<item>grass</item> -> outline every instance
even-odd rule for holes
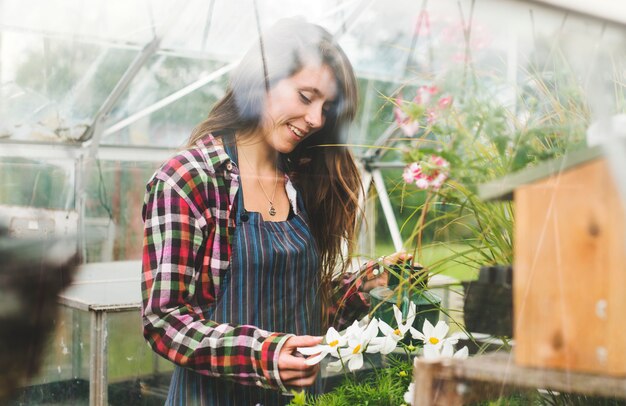
[[[291,402],[289,406],[350,406],[354,405],[375,406],[395,406],[403,404],[403,397],[412,379],[412,362],[404,357],[397,357],[393,356],[388,356],[386,368],[379,368],[364,374],[347,373],[342,383],[331,391],[317,396],[298,397]]]

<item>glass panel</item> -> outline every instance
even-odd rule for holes
[[[85,227],[86,235],[90,236],[87,245],[87,262],[96,262],[115,261],[141,258],[143,235],[143,225],[141,213],[146,182],[160,163],[145,163],[110,161],[99,161],[87,181],[87,200],[85,204]]]
[[[122,1],[85,3],[71,0],[39,3],[4,0],[2,4],[2,65],[0,69],[1,99],[13,102],[0,104],[1,136],[59,139],[75,139],[80,136],[137,52],[156,35],[162,37],[160,58],[155,58],[143,79],[136,79],[127,94],[112,113],[108,127],[152,104],[221,65],[162,56],[169,54],[227,62],[234,60],[254,41],[257,31],[254,3],[205,1],[191,1],[177,6],[165,1],[135,2],[128,4]],[[624,35],[621,29],[589,19],[518,2],[471,1],[442,1],[434,3],[401,1],[393,2],[327,1],[305,3],[278,1],[258,3],[261,29],[283,16],[302,15],[327,27],[340,35],[340,40],[361,76],[401,84],[429,82],[447,72],[456,71],[470,84],[489,82],[497,97],[512,103],[524,84],[527,73],[541,71],[555,64],[558,57],[588,84],[599,76],[589,70],[609,66],[619,66]],[[184,123],[186,133],[202,114],[180,115],[176,108],[164,115]],[[205,111],[214,99],[205,96],[177,105],[182,112],[200,104]],[[131,135],[121,134],[104,142],[136,144]],[[518,17],[503,30],[499,23],[511,15]],[[164,136],[164,145],[173,145],[172,137]],[[162,134],[162,126],[151,134]],[[606,107],[599,101],[599,111]]]
[[[54,330],[50,332],[50,336],[42,357],[41,368],[38,374],[29,381],[28,386],[20,391],[12,404],[58,404],[89,405],[89,365],[90,343],[90,319],[88,313],[75,310],[67,307],[59,306],[59,310],[55,323]]]
[[[300,16],[310,21],[315,21],[334,32],[340,29],[345,19],[365,3],[360,0],[323,0],[312,2],[296,2],[285,0],[234,2],[194,0],[185,2],[185,7],[181,9],[169,31],[165,33],[162,45],[163,49],[187,52],[201,52],[217,60],[230,61],[237,59],[255,40],[258,34],[257,22],[254,5],[258,5],[258,15],[261,31],[269,26],[275,21],[283,17]]]
[[[132,82],[107,120],[102,140],[103,144],[132,145],[152,145],[180,147],[189,135],[193,127],[203,120],[210,108],[224,94],[226,75],[219,76],[199,89],[179,98],[175,94],[182,89],[210,75],[223,66],[222,63],[206,60],[193,60],[177,57],[158,55],[150,59],[146,67]],[[143,112],[172,95],[175,96],[168,104],[144,115]]]
[[[88,43],[72,41],[22,32],[6,31],[1,33],[1,57],[2,61],[0,95],[0,136],[18,140],[53,141],[74,141],[80,138],[91,123],[97,111],[109,95],[136,54],[136,50],[116,49]]]
[[[161,42],[162,52],[150,59],[143,71],[134,79],[108,120],[102,142],[106,144],[116,144],[180,146],[193,129],[207,114],[210,108],[224,93],[228,77],[228,70],[189,95],[180,95],[178,91],[214,74],[228,62],[235,60],[252,44],[258,32],[252,5],[235,2],[189,2],[180,11]],[[260,15],[262,28],[269,25],[276,19],[293,14],[293,3],[272,2],[266,5]],[[325,15],[322,19],[330,25],[341,25],[336,21],[338,16],[356,6],[357,2],[352,1],[339,4],[333,2],[333,9],[324,8],[316,3],[310,6],[313,18],[323,10]],[[297,9],[304,11],[301,4]]]
[[[42,162],[19,158],[0,158],[0,205],[4,205],[65,210],[74,208],[74,164],[70,161]]]
[[[47,344],[39,373],[31,379],[28,386],[19,392],[14,404],[58,404],[89,405],[89,388],[91,356],[91,313],[66,307],[60,306],[54,329]],[[124,405],[163,404],[173,368],[172,364],[154,354],[146,344],[141,334],[141,323],[139,311],[107,312],[107,354],[98,354],[106,359],[108,371],[108,387],[109,405]]]
[[[149,42],[154,36],[155,29],[162,28],[170,18],[175,9],[171,2],[161,0],[139,1],[130,2],[122,0],[99,0],[87,2],[79,0],[59,0],[43,2],[35,0],[3,0],[0,4],[2,25],[7,28],[20,30],[33,31],[62,36],[75,40],[122,42],[128,44],[143,44]]]
[[[421,2],[406,1],[394,2],[376,1],[366,8],[348,32],[342,35],[340,43],[346,52],[356,70],[362,75],[378,77],[382,80],[401,80],[411,44],[412,30],[415,23],[415,18],[419,12]]]
[[[135,404],[146,404],[145,402],[151,401],[155,404],[163,404],[173,368],[173,364],[156,355],[145,342],[141,333],[141,315],[137,312],[108,313],[108,331],[109,349],[108,354],[109,400],[110,404],[128,405]],[[129,334],[130,330],[138,334]]]

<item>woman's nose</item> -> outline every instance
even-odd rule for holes
[[[319,128],[323,126],[325,118],[322,105],[314,105],[308,110],[305,119],[309,126],[313,128]]]

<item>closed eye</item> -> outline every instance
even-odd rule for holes
[[[332,114],[336,107],[334,102],[330,102],[332,103],[324,103],[322,107],[322,113],[326,116],[330,114]],[[306,96],[302,91],[298,91],[299,96],[301,100],[304,104],[309,105],[313,102],[313,100]]]
[[[303,94],[302,92],[298,92],[301,99],[303,103],[308,104],[312,103],[311,102],[311,99],[310,99]]]

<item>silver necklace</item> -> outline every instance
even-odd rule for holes
[[[278,175],[276,167],[275,169],[275,181],[272,196],[272,198],[270,199],[263,186],[258,175],[256,178],[260,187],[262,191],[269,203],[269,208],[268,212],[270,216],[276,216],[276,210],[274,207],[273,202],[275,197],[276,189],[278,181]],[[241,151],[242,155],[248,164],[251,169],[252,166],[245,153],[242,149]]]

